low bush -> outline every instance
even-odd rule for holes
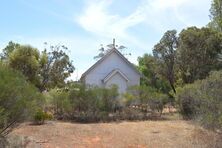
[[[31,117],[35,111],[37,106],[41,106],[41,104],[44,100],[43,97],[34,86],[27,82],[25,77],[20,73],[0,63],[0,135],[7,135],[12,127],[17,123],[22,121]]]
[[[136,86],[131,88],[127,94],[121,95],[118,94],[118,89],[115,85],[110,88],[88,87],[78,83],[74,83],[66,88],[54,89],[45,95],[49,106],[45,108],[51,108],[50,112],[54,113],[54,117],[57,119],[66,120],[72,120],[82,122],[91,122],[123,120],[141,120],[149,118],[149,116],[161,116],[164,106],[168,101],[168,96],[158,92],[156,90],[149,87],[141,86]],[[133,108],[133,106],[137,106],[137,108]]]
[[[44,124],[45,120],[49,120],[53,119],[53,116],[52,115],[41,110],[37,110],[34,116],[34,123],[36,124],[40,124],[38,125],[43,124]]]
[[[144,120],[148,117],[146,113],[142,112],[142,111],[135,108],[129,107],[125,107],[127,108],[124,108],[122,112],[120,114],[119,118],[122,120]]]
[[[50,90],[51,91],[47,94],[44,95],[47,96],[46,101],[49,104],[46,104],[46,107],[51,108],[50,112],[51,112],[58,118],[62,119],[65,114],[69,112],[70,112],[72,104],[71,103],[68,97],[69,96],[69,92],[68,92],[64,89],[60,89],[57,88]]]
[[[161,117],[162,113],[165,104],[167,104],[169,100],[169,97],[166,95],[150,87],[144,86],[136,86],[130,88],[128,93],[124,95],[124,101],[127,106],[139,106],[139,109],[146,113],[151,112],[155,114],[157,111]]]
[[[119,108],[117,87],[113,86],[113,87],[109,89],[103,88],[94,87],[88,88],[81,84],[73,84],[68,88],[54,89],[50,91],[51,92],[45,94],[46,98],[46,102],[48,102],[48,103],[45,108],[51,108],[50,112],[54,113],[55,117],[58,119],[65,119],[78,120],[84,122],[88,122],[93,120],[97,121],[102,120],[104,120],[106,115],[107,117],[108,113],[110,113],[114,112]]]
[[[188,119],[197,118],[194,116],[196,116],[200,113],[197,113],[201,110],[199,110],[201,101],[201,97],[202,93],[200,90],[199,85],[200,87],[200,81],[199,81],[194,84],[187,85],[182,88],[178,88],[176,97],[178,102],[180,112],[182,115],[184,119]]]
[[[219,128],[222,129],[222,96],[222,71],[216,71],[211,73],[209,77],[203,80],[196,81],[195,83],[187,85],[182,88],[179,88],[177,92],[176,98],[179,106],[179,109],[184,118],[189,119],[193,119],[199,122],[203,125],[207,127],[215,129],[215,128]]]

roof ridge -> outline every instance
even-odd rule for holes
[[[87,70],[82,74],[81,79],[87,75],[93,68],[94,70],[94,67],[100,63],[107,57],[112,53],[115,52],[127,63],[134,69],[134,71],[141,75],[136,68],[129,60],[125,58],[123,54],[119,51],[117,50],[119,49],[113,48],[111,50],[107,52],[104,56],[95,63]]]

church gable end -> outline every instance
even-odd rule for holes
[[[109,80],[116,81],[114,78],[119,79],[124,79],[124,81],[121,80],[121,83],[116,84],[120,87],[126,86],[139,85],[140,75],[139,73],[133,65],[116,49],[113,49],[98,61],[83,74],[81,79],[82,79],[84,83],[91,85],[101,86],[102,87],[106,87],[106,82],[112,83],[114,84],[118,82],[112,82]],[[126,83],[127,84],[122,84],[122,83]]]

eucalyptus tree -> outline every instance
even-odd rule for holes
[[[210,10],[210,14],[211,22],[209,24],[210,27],[215,29],[221,32],[222,32],[222,0],[212,0],[211,8]]]
[[[40,55],[39,50],[28,45],[20,45],[16,44],[16,48],[11,51],[10,52],[8,56],[8,63],[10,67],[21,72],[30,82],[37,86],[39,85],[39,67],[40,69],[39,61]]]
[[[143,74],[143,77],[141,79],[141,85],[145,85],[151,87],[152,87],[163,93],[168,94],[171,89],[171,88],[168,83],[167,79],[163,76],[161,72],[162,70],[162,66],[159,62],[153,55],[145,54],[141,57],[138,57],[138,63],[139,63],[138,67],[139,71]]]
[[[176,50],[178,46],[178,39],[176,30],[170,30],[166,32],[158,43],[154,46],[153,53],[154,57],[158,59],[159,63],[162,64],[162,73],[164,77],[168,80],[171,87],[175,94],[176,92],[176,90],[174,85],[175,81],[174,71],[175,65]]]
[[[44,50],[41,55],[40,60],[40,67],[41,85],[41,89],[42,91],[50,88],[59,87],[63,87],[65,84],[65,80],[74,72],[75,68],[67,53],[68,49],[66,46],[62,45],[56,45],[54,46],[50,46],[44,49]],[[46,43],[45,43],[46,45],[48,44]]]
[[[220,59],[220,55],[222,52],[222,35],[220,32],[213,30],[209,28],[202,28],[200,29],[196,27],[189,27],[191,28],[184,29],[179,35],[179,46],[177,52],[177,56],[178,66],[180,70],[182,77],[183,81],[186,83],[192,83],[196,80],[201,79],[205,79],[208,75],[210,71],[214,70],[218,70],[222,68],[222,62],[218,59]]]

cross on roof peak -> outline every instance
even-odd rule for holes
[[[113,46],[115,49],[116,44],[115,46],[115,38],[113,38]]]

